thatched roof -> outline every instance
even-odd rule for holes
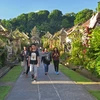
[[[29,36],[23,32],[22,31],[23,36],[28,39],[29,39]]]
[[[8,34],[9,35],[8,33],[10,32],[1,25],[0,26],[0,36],[5,37],[3,38],[8,38]]]
[[[8,29],[4,28],[1,24],[0,27],[0,32],[6,32],[7,30]]]
[[[48,38],[48,39],[52,37],[52,33],[51,35],[48,31],[44,36],[44,37]]]

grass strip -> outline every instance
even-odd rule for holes
[[[5,100],[5,97],[9,92],[11,88],[11,86],[0,86],[0,100]]]
[[[63,66],[64,65],[59,64],[61,65],[59,66],[61,71],[62,72],[66,75],[72,80],[78,82],[93,82],[91,80],[85,77],[74,71],[68,68]]]
[[[100,91],[95,91],[91,90],[93,91],[89,91],[91,95],[92,94],[97,100],[100,100]]]
[[[87,78],[72,70],[68,69],[68,68],[63,66],[63,65],[60,64],[60,71],[66,75],[72,80],[78,83],[79,82],[83,82],[83,83],[87,82],[88,83],[89,81],[89,84],[93,82]],[[100,91],[88,90],[88,92],[92,95],[98,100],[100,100]]]
[[[22,67],[20,66],[14,66],[5,76],[0,79],[0,81],[5,82],[15,82],[19,76],[22,70]]]
[[[18,78],[22,70],[22,67],[20,66],[14,66],[9,72],[0,79],[0,82],[15,82]],[[11,88],[11,86],[0,86],[0,100],[6,100],[4,99],[9,92]]]

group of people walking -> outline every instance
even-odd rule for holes
[[[60,54],[58,48],[56,47],[51,51],[47,50],[47,48],[42,49],[41,54],[40,53],[40,52],[37,46],[35,45],[37,44],[33,44],[27,49],[28,48],[24,47],[21,53],[21,60],[22,64],[21,65],[23,66],[24,70],[23,74],[26,74],[26,78],[28,76],[28,72],[30,71],[32,80],[37,81],[37,71],[38,73],[37,69],[40,65],[42,63],[44,67],[44,71],[46,76],[48,73],[50,63],[53,61],[55,73],[58,75],[59,75],[59,60]]]

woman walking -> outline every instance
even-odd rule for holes
[[[48,51],[45,47],[44,52],[43,56],[42,54],[42,59],[45,71],[45,75],[49,74],[48,73],[49,67],[51,60],[51,53],[49,52]]]
[[[60,54],[57,47],[56,46],[53,50],[52,55],[54,66],[55,71],[58,76],[59,73],[59,60]]]
[[[28,51],[26,47],[27,46],[24,46],[22,51],[21,54],[21,60],[23,64],[22,66],[24,67],[24,71],[23,74],[25,74],[27,70],[27,65],[28,55]]]
[[[29,67],[28,62],[29,55],[31,51],[31,46],[29,46],[28,49],[28,53],[27,64],[26,76],[27,77],[30,69],[30,65]]]

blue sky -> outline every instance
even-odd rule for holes
[[[95,11],[95,7],[96,8],[98,4],[97,2],[100,1],[100,0],[0,0],[0,19],[7,19],[14,18],[18,16],[23,13],[35,12],[36,11],[43,10],[47,10],[51,12],[52,11],[56,9],[60,10],[64,14],[72,12],[75,12],[76,13],[86,8],[91,9]]]

